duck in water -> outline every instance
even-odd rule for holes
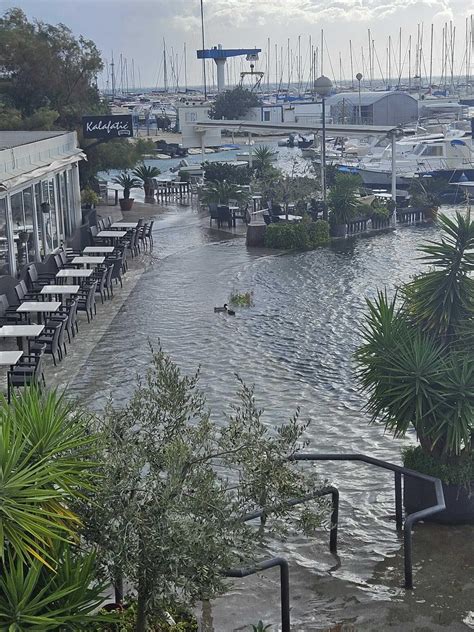
[[[214,307],[214,312],[217,313],[226,313],[229,315],[235,315],[235,311],[228,308],[227,302],[223,307]]]

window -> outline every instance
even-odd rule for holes
[[[35,247],[33,223],[33,208],[32,191],[31,187],[21,192],[13,194],[10,199],[11,203],[13,228],[14,250],[14,255],[16,259],[17,269],[35,260]]]
[[[47,184],[49,191],[49,196],[50,212],[46,222],[46,234],[48,243],[50,250],[53,250],[59,246],[59,240],[57,218],[57,213],[55,193],[54,178],[51,178]]]
[[[265,122],[269,122],[270,120],[271,112],[267,110],[263,112],[263,121]]]
[[[443,146],[441,145],[426,145],[423,152],[422,153],[423,157],[436,157],[443,156]]]
[[[7,230],[7,207],[6,198],[2,198],[0,201],[0,275],[6,275],[11,273],[10,265],[9,244]]]

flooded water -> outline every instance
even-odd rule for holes
[[[287,420],[298,405],[303,417],[311,420],[308,432],[311,451],[358,452],[399,463],[401,446],[413,440],[395,441],[378,426],[370,426],[362,409],[365,400],[354,380],[352,355],[360,340],[359,328],[366,297],[373,297],[378,288],[392,288],[420,269],[415,247],[424,239],[435,237],[437,228],[415,227],[312,252],[281,254],[246,249],[243,238],[231,238],[209,229],[208,220],[191,208],[179,208],[159,216],[155,225],[154,264],[146,271],[70,389],[91,407],[100,408],[109,392],[117,402],[130,396],[133,373],[144,369],[149,359],[148,342],[158,342],[186,372],[201,366],[201,385],[218,422],[234,398],[237,387],[235,373],[256,386],[257,397],[269,425]],[[328,552],[328,533],[313,539],[294,538],[275,546],[271,553],[284,555],[289,561],[293,630],[322,630],[338,624],[346,624],[348,630],[468,631],[474,606],[473,545],[474,528],[417,525],[414,538],[414,591],[403,591],[403,548],[393,520],[393,477],[362,464],[335,463],[318,465],[322,478],[329,478],[341,491],[338,559]],[[278,571],[232,583],[230,594],[212,605],[213,629],[217,632],[246,629],[260,619],[278,629],[279,615]],[[238,309],[234,318],[212,312],[214,306],[225,303],[233,289],[254,292],[254,307]]]

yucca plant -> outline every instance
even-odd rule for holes
[[[332,225],[339,225],[346,224],[354,217],[357,204],[357,198],[356,194],[361,182],[360,177],[346,174],[336,174],[334,185],[331,188],[328,197],[328,204],[330,211],[329,220]]]
[[[142,163],[133,170],[133,175],[140,179],[145,193],[145,197],[153,197],[154,189],[152,179],[156,177],[161,174],[159,168],[152,166],[148,166]]]
[[[1,565],[0,582],[0,629],[12,632],[22,632],[32,630],[80,630],[93,629],[89,626],[105,621],[113,623],[114,619],[113,615],[105,615],[96,613],[104,599],[105,584],[96,580],[96,566],[94,553],[82,554],[73,552],[70,546],[63,543],[54,543],[54,555],[58,562],[57,570],[53,573],[38,560],[34,560],[26,564],[17,556],[9,552]]]
[[[69,507],[69,501],[81,497],[91,487],[93,463],[89,459],[93,452],[96,437],[91,436],[86,426],[88,419],[71,403],[54,391],[42,395],[36,388],[23,390],[21,395],[14,396],[10,406],[4,397],[0,397],[0,560],[4,560],[7,550],[14,553],[20,560],[31,563],[36,559],[52,568],[56,563],[52,548],[55,541],[74,539],[80,521]]]
[[[269,148],[263,145],[257,147],[253,149],[252,154],[252,163],[257,172],[258,177],[262,177],[265,172],[269,170],[272,166],[273,158],[273,151]]]
[[[441,214],[440,219],[442,234],[440,240],[429,242],[421,247],[422,259],[429,269],[401,287],[396,296],[389,298],[385,292],[379,292],[375,301],[367,300],[368,312],[363,329],[363,343],[356,353],[359,380],[369,395],[367,408],[373,421],[381,421],[396,437],[404,436],[410,427],[414,428],[423,453],[440,464],[466,464],[474,443],[474,280],[471,275],[474,269],[474,224],[469,213],[464,217],[458,212],[453,220]],[[470,481],[471,471],[466,467],[466,482]]]

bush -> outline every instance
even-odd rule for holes
[[[219,162],[204,162],[203,167],[205,174],[205,179],[208,181],[215,181],[220,182],[225,181],[232,184],[247,185],[250,183],[252,172],[248,166],[240,166]]]
[[[318,220],[315,222],[307,222],[305,221],[295,224],[284,222],[272,224],[267,227],[265,238],[265,246],[269,248],[278,249],[290,249],[306,250],[313,249],[325,245],[329,243],[329,223],[323,220]]]
[[[403,449],[403,460],[404,466],[427,475],[436,477],[448,484],[469,486],[474,479],[474,453],[464,455],[460,458],[454,459],[452,463],[448,462],[440,462],[440,460],[426,453],[421,446],[414,446]]]

